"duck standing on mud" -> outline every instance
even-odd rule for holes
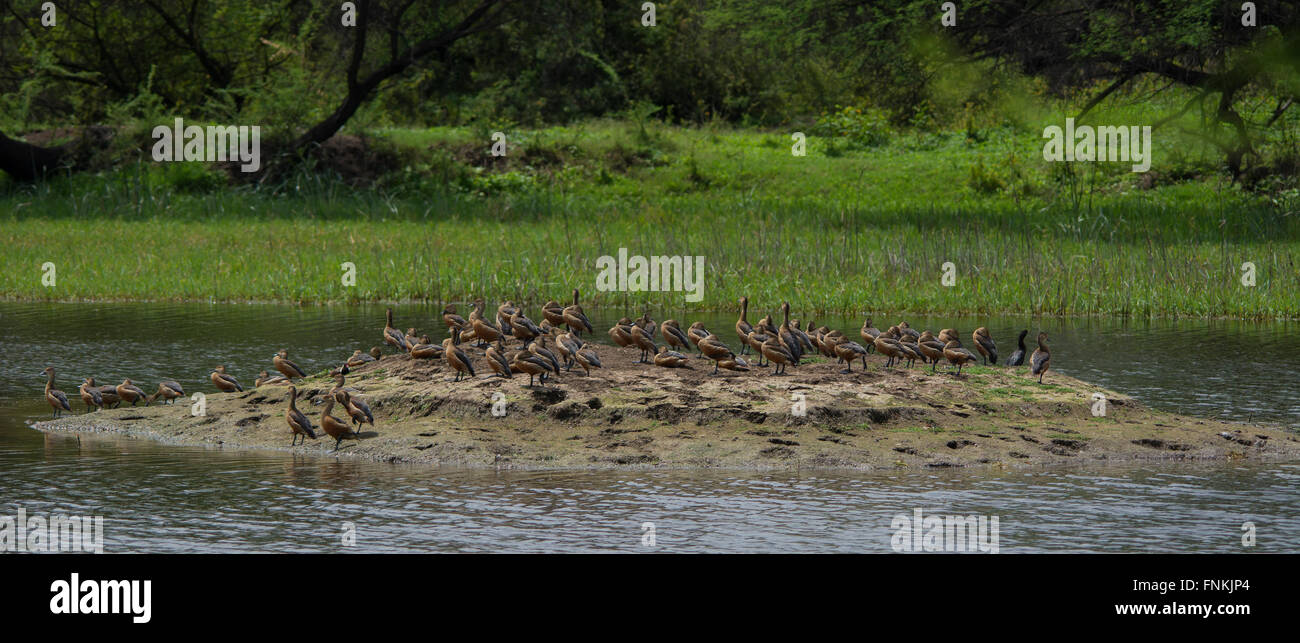
[[[297,388],[290,385],[289,392],[289,404],[285,413],[286,421],[291,430],[293,438],[292,446],[296,445],[299,437],[302,436],[304,444],[307,437],[316,439],[313,425],[309,419],[296,408]]]
[[[394,347],[403,352],[407,352],[409,349],[405,339],[405,335],[399,330],[393,326],[393,311],[389,307],[386,311],[386,324],[383,330],[383,335],[384,343]]]
[[[174,404],[174,400],[184,396],[184,391],[180,384],[176,381],[168,380],[159,383],[157,391],[147,401],[152,402],[160,398],[164,399],[164,403]]]
[[[352,426],[332,416],[331,412],[335,402],[335,396],[326,395],[321,415],[321,426],[326,434],[336,439],[336,443],[333,452],[338,452],[340,443],[344,439],[360,440],[358,433],[352,429]]]
[[[445,358],[448,364],[456,373],[455,382],[459,382],[465,374],[471,377],[476,375],[473,365],[468,355],[457,346],[454,345],[453,338],[447,338],[442,343]]]
[[[47,381],[45,386],[44,395],[46,401],[52,408],[54,412],[54,417],[58,418],[62,411],[71,411],[66,394],[60,390],[54,389],[55,369],[52,367],[46,367],[41,374],[47,376]]]
[[[98,388],[94,386],[93,380],[89,378],[84,378],[78,390],[81,398],[86,407],[86,412],[90,412],[92,408],[98,409],[103,407],[103,403],[102,396]]]
[[[146,394],[128,378],[115,387],[119,398],[124,401],[128,402],[134,407],[138,401],[146,400],[146,407],[148,404]]]
[[[973,332],[972,337],[976,349],[981,357],[982,363],[996,365],[998,356],[996,346],[986,327],[979,327]]]
[[[575,336],[580,336],[582,332],[593,333],[592,325],[579,304],[579,293],[578,289],[574,289],[572,294],[573,296],[573,303],[562,310],[562,314],[563,322]]]
[[[1031,357],[1031,375],[1038,375],[1038,381],[1041,385],[1043,376],[1048,370],[1050,366],[1051,355],[1046,342],[1048,335],[1046,332],[1040,332],[1037,337],[1038,348],[1033,353]]]

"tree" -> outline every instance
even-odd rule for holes
[[[1159,0],[1140,2],[1125,0],[1039,0],[1027,3],[1017,0],[981,0],[962,4],[954,38],[971,57],[1016,65],[1023,72],[1047,79],[1051,87],[1061,90],[1104,86],[1086,104],[1080,116],[1144,75],[1194,90],[1195,96],[1179,111],[1154,124],[1157,129],[1198,106],[1209,128],[1195,133],[1221,149],[1234,180],[1241,177],[1254,150],[1255,131],[1272,126],[1300,98],[1300,10],[1293,2],[1255,2],[1257,26],[1243,26],[1241,3],[1212,0]],[[1276,106],[1266,121],[1251,123],[1241,116],[1241,103],[1249,97],[1271,96]]]

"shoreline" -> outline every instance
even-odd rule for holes
[[[545,387],[527,388],[527,378],[479,377],[456,384],[443,360],[413,360],[405,355],[390,355],[352,371],[346,385],[357,388],[375,411],[375,428],[365,427],[359,441],[345,440],[336,455],[328,435],[292,449],[286,420],[287,386],[270,385],[229,394],[206,391],[207,415],[192,417],[188,396],[171,405],[129,406],[31,423],[37,431],[90,435],[115,434],[175,445],[277,451],[398,463],[466,468],[538,470],[673,469],[797,470],[808,469],[871,471],[940,468],[1021,468],[1098,463],[1257,460],[1300,460],[1300,433],[1269,425],[1212,420],[1150,410],[1127,396],[1051,372],[1040,387],[1023,368],[968,367],[960,377],[924,367],[886,369],[880,356],[870,355],[868,372],[839,373],[840,366],[821,358],[790,369],[790,376],[773,377],[765,370],[710,376],[711,362],[692,358],[690,369],[670,369],[634,363],[635,350],[603,347],[605,367],[585,377],[578,371],[563,374]],[[319,428],[321,403],[334,381],[322,372],[299,381],[299,407]],[[1106,415],[1092,415],[1094,392],[1106,396]],[[504,402],[505,417],[492,416],[493,401]],[[806,416],[794,415],[801,394]]]

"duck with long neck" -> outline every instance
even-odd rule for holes
[[[46,401],[52,408],[54,413],[54,417],[58,418],[62,411],[71,411],[66,394],[54,388],[55,372],[54,367],[48,367],[41,373],[47,375],[47,380],[44,391]]]
[[[746,354],[748,347],[748,336],[753,332],[753,328],[747,320],[748,297],[741,297],[739,301],[741,305],[740,316],[735,326],[737,334],[741,341],[741,348],[740,355]]]
[[[1034,352],[1031,357],[1031,375],[1038,375],[1038,381],[1041,385],[1043,377],[1050,367],[1051,354],[1046,342],[1048,335],[1046,332],[1040,332],[1037,337],[1038,348]]]
[[[783,313],[783,322],[779,328],[777,334],[781,342],[787,349],[790,353],[793,360],[793,364],[797,366],[799,365],[803,352],[803,348],[801,343],[791,328],[789,313],[790,307],[788,302],[783,302],[781,309]]]

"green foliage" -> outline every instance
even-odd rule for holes
[[[890,139],[890,129],[887,116],[883,110],[871,108],[865,109],[838,105],[835,111],[823,114],[817,121],[811,130],[814,135],[830,138],[837,138],[843,141],[848,149],[867,149],[888,143]]]

